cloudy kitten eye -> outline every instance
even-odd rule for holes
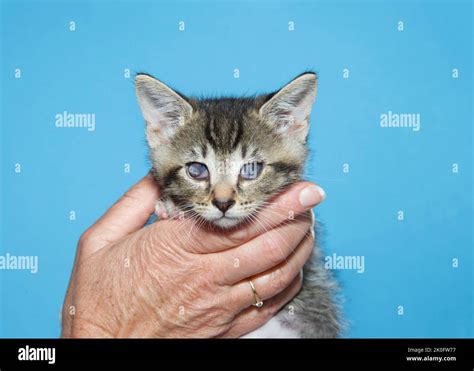
[[[194,179],[201,180],[205,180],[209,178],[209,173],[207,168],[204,164],[197,162],[193,162],[186,164],[186,168],[188,175]]]
[[[247,180],[252,180],[257,178],[260,174],[263,168],[263,163],[256,162],[252,162],[243,165],[240,170],[240,178]]]

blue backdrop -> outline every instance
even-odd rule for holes
[[[316,211],[325,226],[324,250],[327,256],[364,258],[364,271],[347,266],[335,271],[346,299],[344,311],[350,326],[346,337],[473,337],[472,100],[472,6],[470,2],[297,2],[293,1],[187,2],[87,2],[3,1],[1,23],[1,235],[0,256],[38,256],[38,271],[0,269],[0,337],[57,337],[60,332],[59,315],[79,236],[126,190],[148,171],[143,121],[134,95],[133,74],[142,70],[153,74],[186,94],[242,94],[275,90],[307,68],[319,72],[319,93],[312,118],[310,145],[312,151],[306,177],[322,185],[329,197]],[[57,127],[57,115],[64,112],[94,115],[96,129]],[[397,118],[405,121],[411,127],[396,127]]]

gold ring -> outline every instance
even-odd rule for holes
[[[254,285],[252,281],[250,280],[249,279],[249,283],[253,292],[255,300],[255,303],[253,304],[252,305],[258,308],[262,307],[263,306],[263,302],[258,294]]]

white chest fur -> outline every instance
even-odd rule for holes
[[[287,328],[281,325],[277,317],[273,317],[273,318],[261,327],[241,337],[244,338],[300,338],[296,331]]]

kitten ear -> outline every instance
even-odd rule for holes
[[[137,98],[147,125],[147,136],[150,144],[158,144],[150,142],[168,142],[177,130],[191,115],[193,111],[191,105],[179,94],[158,80],[148,75],[140,74],[135,77]]]
[[[275,129],[279,133],[286,133],[291,135],[301,141],[305,141],[308,133],[309,125],[309,115],[317,93],[317,77],[315,73],[304,73],[293,80],[272,96],[259,110],[260,115],[268,121]]]

